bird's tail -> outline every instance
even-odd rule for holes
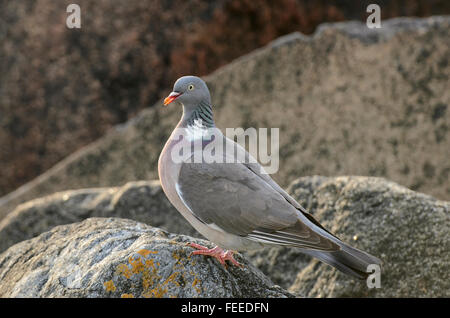
[[[336,236],[324,228],[312,215],[308,213],[302,208],[299,215],[302,221],[306,224],[318,234],[327,238],[340,247],[340,249],[336,251],[326,251],[310,249],[304,249],[303,252],[313,257],[317,258],[323,262],[332,266],[344,273],[359,279],[366,279],[373,272],[368,272],[368,266],[374,264],[381,267],[381,260],[363,251],[353,247],[343,242]]]
[[[305,253],[318,259],[334,267],[344,273],[359,279],[366,279],[371,272],[368,272],[368,265],[375,264],[381,267],[381,260],[374,256],[346,244],[339,240],[335,241],[340,245],[341,249],[333,252],[329,252],[314,250],[306,250]]]

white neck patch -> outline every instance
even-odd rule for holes
[[[204,125],[202,119],[194,119],[194,123],[192,125],[188,125],[186,131],[186,136],[189,141],[193,141],[202,139],[210,135],[210,132],[207,126]]]

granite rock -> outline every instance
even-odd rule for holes
[[[450,70],[448,41],[450,29],[450,17],[437,16],[424,19],[401,18],[383,21],[383,27],[377,31],[368,31],[364,23],[353,22],[323,25],[313,36],[305,36],[298,33],[283,37],[221,68],[205,78],[211,90],[217,126],[223,130],[228,127],[279,128],[280,168],[274,178],[283,186],[288,186],[297,176],[318,174],[327,176],[344,175],[362,175],[384,177],[412,189],[446,200],[450,197],[450,119],[448,106],[450,102],[449,78]],[[160,151],[181,115],[180,107],[160,107],[160,102],[126,123],[117,127],[95,142],[71,155],[34,180],[0,199],[0,218],[21,203],[59,191],[84,188],[120,186],[129,181],[157,179],[157,162]]]
[[[210,246],[208,242],[182,235],[176,235],[135,221],[115,218],[90,218],[82,222],[59,226],[34,238],[14,245],[0,255],[0,297],[75,297],[79,298],[100,297],[260,297],[294,297],[290,293],[275,285],[241,255],[235,256],[245,267],[229,266],[225,268],[217,260],[207,257],[190,254],[193,249],[187,246],[187,241]]]
[[[395,183],[380,178],[354,177],[309,177],[297,179],[288,189],[298,201],[306,208],[328,229],[345,241],[380,258],[383,262],[380,275],[381,288],[368,288],[367,282],[352,280],[343,274],[328,266],[313,260],[299,273],[288,291],[308,297],[450,297],[450,230],[450,202],[437,200],[427,195],[412,191]]]
[[[84,189],[66,191],[57,193],[41,198],[30,201],[19,206],[4,219],[0,223],[0,253],[16,243],[36,236],[53,228],[54,226],[78,222],[91,217],[114,217],[130,219],[164,229],[172,233],[201,237],[199,233],[192,227],[170,203],[162,190],[158,180],[150,181],[130,182],[121,187]]]

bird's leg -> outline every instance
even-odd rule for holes
[[[189,246],[195,248],[199,250],[208,250],[209,248],[195,243],[191,242],[187,244]]]
[[[190,244],[188,245],[198,250],[192,252],[192,254],[197,255],[205,255],[213,257],[217,259],[222,265],[226,266],[225,260],[231,261],[230,262],[234,265],[239,267],[243,266],[235,260],[233,256],[234,252],[229,250],[224,250],[218,246],[215,247],[210,249],[204,246],[194,243],[188,243]]]

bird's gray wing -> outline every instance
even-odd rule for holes
[[[235,147],[236,153],[236,157],[241,158],[245,158],[242,163],[253,172],[260,178],[269,185],[277,192],[304,216],[308,221],[312,223],[320,229],[319,231],[325,236],[332,239],[334,242],[334,239],[338,239],[334,234],[330,232],[325,228],[305,209],[293,198],[271,178],[269,174],[266,173],[261,165],[240,145],[228,138],[224,137],[225,143],[229,143],[228,147]]]
[[[206,163],[185,163],[181,165],[179,177],[177,183],[177,192],[184,203],[195,216],[199,220],[207,224],[216,226],[226,232],[245,237],[259,242],[283,245],[287,245],[320,250],[339,250],[338,246],[327,238],[319,234],[308,226],[300,219],[298,210],[268,183],[243,163]]]
[[[322,230],[326,232],[326,236],[330,235],[334,238],[339,239],[332,233],[322,226],[314,217],[293,198],[282,188],[271,178],[269,174],[263,172],[263,169],[259,163],[255,162],[255,163],[251,162],[247,162],[244,164],[260,178],[269,185],[294,207],[304,216],[311,222]]]

